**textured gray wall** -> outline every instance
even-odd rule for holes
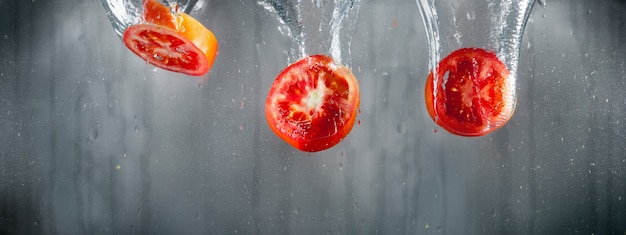
[[[206,1],[202,11],[192,13],[216,33],[221,49],[207,82],[156,69],[131,54],[115,34],[99,1],[0,0],[0,233],[115,234],[417,234],[624,234],[626,230],[626,7],[625,1],[548,0],[545,7],[535,6],[524,37],[518,73],[518,105],[513,119],[503,128],[482,138],[455,137],[436,127],[426,113],[422,92],[428,68],[426,39],[415,1],[363,1],[352,41],[352,66],[361,86],[361,122],[341,144],[324,152],[309,154],[296,151],[275,136],[264,121],[264,99],[275,76],[286,66],[290,43],[278,30],[276,19],[252,1]]]

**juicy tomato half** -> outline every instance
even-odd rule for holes
[[[156,0],[144,0],[143,19],[146,23],[131,25],[125,30],[123,38],[125,45],[134,53],[154,66],[175,72],[198,76],[205,74],[210,70],[217,54],[218,43],[213,33],[192,17],[182,12],[177,12],[173,13],[170,8],[163,5]]]
[[[358,84],[351,70],[340,64],[335,62],[332,58],[325,55],[312,55],[304,58],[292,64],[281,72],[271,86],[266,102],[265,110],[268,123],[271,129],[282,139],[294,147],[302,151],[313,152],[324,150],[332,147],[340,142],[344,137],[348,135],[354,125],[360,100]]]
[[[438,78],[434,83],[432,71],[428,76],[425,87],[425,99],[427,108],[430,115],[437,124],[451,133],[462,136],[482,136],[504,125],[512,116],[515,106],[515,84],[509,80],[509,72],[506,67],[497,57],[495,53],[478,48],[462,48],[450,54],[439,63],[437,72]]]

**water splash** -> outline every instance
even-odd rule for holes
[[[509,1],[496,1],[461,3],[455,0],[416,0],[424,24],[429,45],[429,69],[434,72],[442,53],[449,53],[461,47],[478,47],[495,51],[498,56],[505,64],[511,73],[512,80],[515,81],[520,47],[523,32],[535,0]],[[454,43],[446,39],[454,34]],[[445,16],[440,20],[439,15]]]
[[[440,59],[440,53],[441,48],[440,46],[439,31],[437,10],[435,6],[435,0],[416,0],[419,10],[426,32],[429,54],[429,71],[432,71],[433,74],[437,74],[437,64]],[[433,83],[433,87],[438,81],[438,76],[434,76]],[[435,88],[433,96],[437,96],[437,90]]]
[[[283,35],[291,40],[292,45],[289,51],[288,58],[290,63],[294,62],[308,54],[329,54],[338,62],[350,67],[351,63],[351,57],[350,48],[352,39],[352,35],[354,31],[362,0],[334,0],[332,3],[326,0],[315,0],[311,2],[298,0],[294,1],[284,0],[261,0],[257,2],[267,12],[275,16],[279,23],[278,29]],[[320,35],[324,36],[328,35],[328,38],[315,38],[319,40],[306,40],[315,37],[319,37]],[[309,42],[315,42],[320,44],[306,44]],[[308,9],[303,13],[302,9]]]
[[[125,30],[128,26],[142,22],[141,14],[143,11],[143,0],[100,0],[110,21],[116,34],[121,38]],[[190,13],[193,8],[196,4],[198,0],[160,0],[165,6],[175,6],[174,9],[180,12]]]
[[[288,57],[290,63],[295,61],[300,58],[302,58],[306,55],[305,50],[305,40],[301,15],[300,0],[293,6],[292,1],[284,0],[266,0],[264,1],[258,1],[258,4],[271,14],[276,16],[280,24],[279,24],[278,28],[281,33],[292,40],[293,45],[290,49]]]
[[[430,0],[416,0],[426,32],[429,51],[429,70],[434,74],[438,74],[436,70],[441,54],[447,54],[461,48],[481,48],[495,52],[498,57],[506,66],[510,73],[508,81],[510,87],[516,87],[519,52],[524,29],[535,0],[510,1],[504,0],[484,1]],[[436,87],[439,77],[434,75],[432,82],[432,87]],[[515,104],[516,94],[515,88],[509,97]],[[438,89],[433,90],[435,98]]]
[[[356,26],[356,19],[360,10],[361,0],[344,0],[342,1],[335,1],[335,7],[333,11],[331,23],[330,27],[332,40],[331,38],[330,52],[331,56],[339,63],[343,63],[350,67],[351,65],[351,54],[350,50],[352,38],[352,35]],[[346,54],[345,60],[342,62],[342,54]],[[341,42],[345,42],[347,45],[342,46]]]

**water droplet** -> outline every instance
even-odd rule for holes
[[[135,132],[139,132],[140,129],[138,125],[134,125],[136,126],[134,128]]]
[[[296,215],[300,213],[300,208],[301,207],[297,206],[296,207],[294,210],[294,212]]]
[[[92,128],[89,132],[89,138],[92,142],[93,141],[98,138],[98,130],[96,128]]]
[[[339,170],[343,170],[343,163],[340,162],[339,165]]]
[[[491,212],[492,217],[496,217],[497,215],[497,213],[495,209],[492,209]]]
[[[397,125],[397,132],[401,134],[404,134],[405,133],[407,128],[405,123],[403,122],[399,123]]]
[[[160,61],[164,60],[164,58],[160,55],[156,53],[154,53],[153,56],[153,58]]]
[[[467,19],[471,21],[476,19],[475,11],[471,10],[467,12]]]

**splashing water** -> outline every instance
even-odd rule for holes
[[[442,54],[446,55],[460,48],[481,48],[495,52],[498,57],[506,66],[510,73],[508,80],[510,87],[516,87],[518,61],[520,46],[524,29],[535,0],[505,1],[507,0],[485,1],[431,0],[416,0],[426,32],[429,51],[429,69],[433,74],[437,74],[437,66]],[[438,76],[433,76],[432,86],[436,87],[438,83]],[[515,88],[510,98],[514,101],[516,97]],[[434,89],[434,97],[438,89]]]
[[[426,32],[429,54],[429,70],[431,70],[433,74],[437,74],[437,64],[440,59],[440,45],[438,21],[437,11],[434,4],[434,0],[416,0],[420,13]],[[433,86],[437,84],[438,76],[434,76],[433,82]],[[434,93],[436,97],[437,91],[435,88]]]
[[[327,0],[302,1],[300,0],[293,1],[285,0],[261,0],[257,3],[263,7],[266,11],[275,16],[279,22],[279,31],[291,40],[292,44],[288,54],[288,59],[290,63],[294,62],[308,54],[330,54],[334,60],[351,68],[351,55],[350,48],[353,34],[362,0],[334,0],[332,3]],[[308,44],[308,42],[316,42],[316,44]],[[308,9],[303,12],[302,9]]]
[[[519,51],[523,32],[535,0],[509,1],[469,1],[469,2],[453,0],[416,0],[424,24],[429,45],[429,68],[434,71],[442,53],[449,53],[461,47],[477,47],[495,51],[497,55],[505,64],[511,73],[512,81],[516,80]]]
[[[112,24],[115,33],[121,38],[126,28],[131,25],[140,23],[143,21],[141,17],[143,9],[143,0],[101,0],[107,15]],[[182,12],[189,13],[196,4],[198,0],[158,0],[166,6],[170,6],[177,11]]]

